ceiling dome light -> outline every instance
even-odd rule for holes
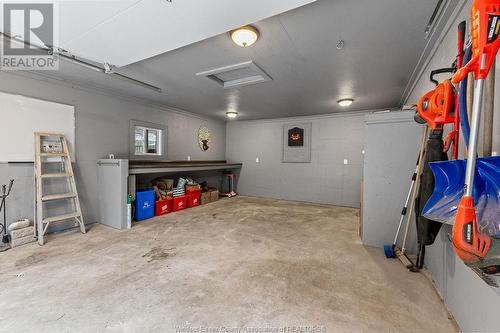
[[[238,116],[238,112],[234,111],[228,111],[227,110],[226,115],[229,119],[233,119],[237,117]]]
[[[338,104],[343,107],[347,107],[351,105],[354,101],[354,99],[350,98],[343,98],[345,99],[341,99],[337,101]]]
[[[242,47],[246,47],[250,46],[256,42],[259,37],[259,33],[257,29],[252,26],[244,26],[242,27],[234,30],[230,32],[231,40],[232,38],[233,42]]]

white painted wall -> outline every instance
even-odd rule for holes
[[[71,160],[74,161],[75,117],[75,113],[74,106],[57,103],[31,98],[21,95],[0,92],[0,113],[2,116],[2,121],[11,126],[4,126],[0,132],[0,140],[3,144],[0,145],[0,162],[33,162],[35,158],[34,132],[41,132],[42,130],[46,132],[62,133],[66,136],[68,143],[68,148],[71,155]],[[11,140],[15,137],[15,141]]]
[[[76,106],[76,162],[74,166],[84,218],[87,223],[98,221],[97,182],[97,160],[113,153],[116,158],[128,158],[129,150],[129,121],[133,119],[162,124],[168,126],[168,159],[177,160],[185,160],[189,154],[193,160],[208,160],[225,159],[225,123],[200,117],[193,114],[149,106],[135,101],[116,98],[97,91],[84,90],[47,81],[43,81],[0,71],[0,91],[24,95]],[[33,217],[33,164],[0,164],[0,184],[6,184],[12,177],[16,180],[7,204],[8,222],[16,219]],[[202,152],[198,145],[197,138],[198,128],[203,125],[212,130],[212,144],[208,151]],[[1,126],[13,126],[3,122]]]
[[[426,248],[426,266],[430,271],[436,287],[441,297],[463,331],[485,332],[500,331],[500,321],[498,317],[498,310],[500,306],[500,291],[487,285],[468,268],[462,262],[454,253],[448,237],[451,232],[451,226],[443,226],[434,244]],[[472,1],[467,1],[458,16],[451,19],[451,29],[443,35],[442,42],[437,46],[435,54],[431,57],[429,62],[409,97],[407,104],[416,103],[421,95],[434,87],[427,79],[432,69],[450,66],[456,54],[456,27],[459,22],[465,19],[469,27],[469,12]],[[500,145],[500,103],[495,103],[495,122],[496,136],[494,150],[499,151]],[[496,97],[500,96],[500,83],[498,79],[500,75],[500,66],[498,66],[496,74],[497,80],[496,87]]]
[[[238,192],[244,195],[257,196],[356,207],[360,207],[360,183],[362,176],[363,125],[364,113],[355,114],[335,114],[324,116],[289,118],[252,121],[242,121],[228,122],[226,132],[227,137],[226,148],[226,158],[230,161],[244,162],[239,179]],[[282,163],[283,131],[283,123],[312,122],[312,158],[311,163]],[[344,165],[344,158],[348,161],[348,165]],[[259,164],[255,161],[259,157]]]

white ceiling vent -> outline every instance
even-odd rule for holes
[[[212,80],[220,85],[224,88],[231,88],[265,82],[273,79],[252,61],[247,61],[242,63],[218,68],[202,72],[195,74],[198,76],[204,76]]]

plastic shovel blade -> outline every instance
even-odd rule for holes
[[[431,220],[452,225],[454,221],[459,202],[463,195],[466,164],[466,160],[455,160],[453,161],[433,162],[429,165],[435,177],[435,185],[433,193],[427,202],[422,212],[425,217]],[[500,157],[477,158],[473,195],[474,199],[479,232],[496,238],[500,237]]]

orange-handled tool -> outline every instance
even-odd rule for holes
[[[456,72],[451,81],[456,84],[463,80],[469,72],[474,72],[476,80],[485,79],[494,61],[500,45],[500,38],[498,38],[500,33],[500,0],[475,0],[471,9],[471,29],[472,51],[472,58],[467,64]]]

